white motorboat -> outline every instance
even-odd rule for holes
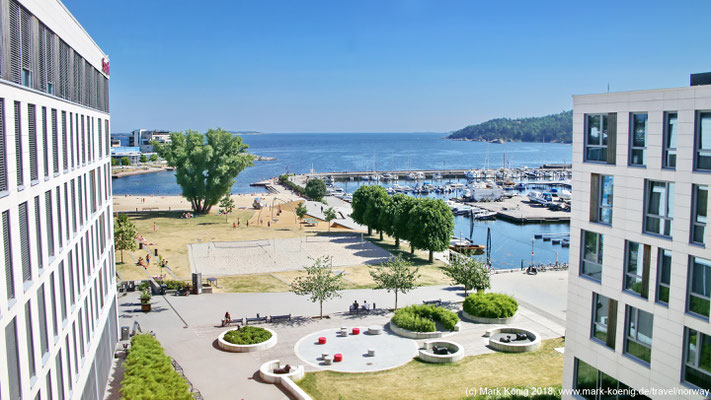
[[[481,183],[476,183],[469,186],[469,196],[466,196],[473,201],[479,202],[480,201],[497,201],[503,196],[504,192],[502,188],[493,182],[485,182]]]
[[[558,197],[561,199],[565,200],[569,200],[572,198],[572,194],[571,191],[564,189],[558,192]]]
[[[528,197],[531,202],[543,205],[547,205],[552,202],[552,195],[549,193],[543,193],[536,191],[531,191],[528,195]]]

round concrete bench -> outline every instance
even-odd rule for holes
[[[223,350],[231,352],[254,352],[267,349],[274,347],[277,343],[277,336],[276,332],[268,328],[262,328],[270,332],[272,336],[267,340],[263,342],[259,343],[246,345],[234,344],[227,342],[224,338],[225,334],[231,331],[235,329],[230,329],[223,332],[218,336],[218,347]]]
[[[302,364],[292,368],[288,373],[279,374],[274,372],[277,369],[284,368],[284,365],[280,365],[280,360],[271,360],[261,365],[259,372],[260,377],[267,383],[278,383],[282,377],[286,377],[296,381],[301,380],[304,376],[304,368]]]
[[[540,336],[536,333],[527,329],[512,327],[503,327],[501,328],[497,328],[486,331],[490,334],[489,341],[489,346],[496,350],[504,352],[512,352],[516,353],[521,352],[529,352],[537,350],[541,345],[541,341]],[[514,334],[525,334],[527,339],[523,341],[512,340],[509,342],[504,342],[500,340],[502,335],[507,333]]]
[[[462,346],[454,342],[443,340],[429,340],[424,343],[424,348],[420,349],[417,356],[423,361],[431,363],[454,363],[460,361],[464,355],[464,350]],[[434,347],[445,347],[449,354],[434,354]]]
[[[383,327],[378,325],[374,325],[367,328],[367,333],[370,335],[378,335],[382,334],[383,330]]]

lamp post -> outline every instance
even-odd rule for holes
[[[534,246],[535,238],[532,238],[531,241],[531,259],[530,266],[533,267],[534,248]]]

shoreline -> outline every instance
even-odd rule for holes
[[[128,176],[132,176],[139,175],[154,173],[166,171],[171,171],[175,170],[171,167],[163,167],[159,168],[153,167],[147,167],[140,169],[134,169],[123,171],[116,172],[112,171],[111,177],[116,179]]]

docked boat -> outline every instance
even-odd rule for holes
[[[417,174],[413,172],[411,172],[407,174],[407,179],[412,180],[416,180],[417,178]]]
[[[571,191],[564,189],[560,191],[557,194],[559,198],[565,200],[570,200],[572,197],[572,195]]]
[[[365,175],[361,176],[361,179],[365,181],[369,181],[370,180],[370,176],[368,175]]]
[[[469,194],[467,197],[472,201],[478,202],[485,201],[496,201],[500,199],[503,195],[503,189],[499,186],[492,182],[486,182],[482,183],[476,183],[469,186]]]
[[[416,175],[416,179],[419,180],[424,180],[425,178],[425,174],[422,172],[416,172],[415,175]]]
[[[548,204],[552,202],[552,195],[549,193],[544,193],[536,191],[531,191],[528,195],[529,200],[534,203],[543,205],[547,206]]]
[[[450,240],[449,249],[467,254],[472,253],[477,254],[481,254],[485,251],[485,246],[475,244],[470,240],[466,238],[456,238]]]
[[[442,175],[438,172],[434,174],[433,177],[434,180],[440,180],[442,179]]]
[[[496,212],[487,210],[481,210],[480,208],[480,210],[474,213],[473,216],[476,219],[481,220],[485,220],[494,219],[497,214]]]
[[[467,179],[468,180],[473,180],[477,178],[478,178],[479,175],[477,171],[473,169],[466,171],[465,176]]]

